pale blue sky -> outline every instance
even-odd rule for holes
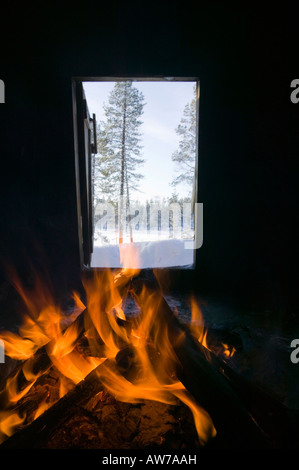
[[[134,82],[134,86],[143,92],[145,100],[144,113],[141,118],[143,123],[140,129],[143,136],[143,156],[145,163],[137,170],[145,175],[141,182],[139,187],[142,192],[131,194],[131,199],[145,200],[156,196],[161,197],[171,196],[173,189],[169,184],[176,174],[174,164],[171,159],[172,153],[178,148],[179,138],[175,132],[182,116],[185,105],[192,100],[194,82],[160,81],[154,81],[148,82],[141,81]],[[107,103],[109,93],[113,88],[115,82],[84,82],[84,88],[90,113],[95,113],[98,121],[105,120],[103,108],[103,102]],[[176,188],[180,196],[187,195],[188,189],[180,186]]]

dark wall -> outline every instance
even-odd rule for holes
[[[175,1],[154,3],[111,1],[84,5],[80,9],[72,3],[64,3],[58,7],[44,2],[20,8],[13,2],[6,6],[5,21],[6,27],[1,31],[0,76],[6,83],[6,104],[0,106],[0,147],[2,167],[1,208],[2,259],[18,266],[25,272],[31,262],[43,270],[46,265],[55,282],[61,286],[76,283],[80,275],[78,251],[73,139],[71,76],[130,76],[134,75],[199,76],[201,82],[200,127],[199,201],[204,203],[204,245],[198,252],[195,273],[181,276],[181,285],[192,286],[200,292],[227,297],[245,308],[267,309],[289,318],[296,310],[296,281],[297,245],[295,232],[297,215],[296,183],[297,137],[299,107],[290,102],[290,82],[296,75],[293,56],[295,23],[290,9],[262,11],[254,6],[228,6],[224,3],[210,2],[205,6],[191,2]]]

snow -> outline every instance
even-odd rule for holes
[[[106,243],[101,235],[95,242],[94,250],[92,256],[91,267],[104,267],[117,268],[122,267],[125,262],[125,267],[136,268],[156,268],[193,265],[194,261],[194,249],[186,249],[186,242],[193,241],[193,238],[169,238],[169,233],[160,232],[158,239],[156,234],[139,234],[139,237],[135,231],[133,243],[124,243],[121,245],[114,243]],[[144,241],[137,241],[142,239]]]

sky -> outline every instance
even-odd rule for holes
[[[141,118],[143,122],[140,128],[142,135],[142,143],[143,147],[142,156],[145,160],[144,164],[138,168],[138,172],[142,173],[146,176],[141,180],[139,188],[141,192],[131,194],[131,200],[137,199],[141,201],[157,197],[169,197],[174,192],[174,188],[169,184],[178,173],[175,172],[175,165],[171,158],[172,153],[178,149],[179,139],[175,131],[182,117],[185,105],[193,99],[193,87],[195,82],[159,81],[137,81],[132,84],[143,93],[145,104]],[[108,96],[113,87],[115,82],[84,82],[83,85],[90,114],[96,113],[97,122],[105,119],[103,104],[108,102]],[[177,191],[182,197],[188,194],[189,187],[178,186]]]

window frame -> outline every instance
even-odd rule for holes
[[[90,266],[91,258],[93,251],[93,205],[90,196],[92,193],[91,180],[84,169],[90,162],[85,161],[91,158],[91,153],[94,148],[90,140],[88,145],[84,140],[82,129],[82,118],[86,124],[93,120],[93,126],[95,126],[96,116],[90,117],[88,106],[83,87],[83,82],[102,82],[109,81],[113,82],[130,80],[140,82],[147,82],[156,81],[171,82],[176,81],[180,82],[189,81],[196,82],[196,112],[197,128],[196,137],[195,176],[194,201],[191,203],[199,203],[199,190],[198,185],[199,177],[198,173],[200,132],[200,78],[196,76],[136,76],[132,75],[112,76],[80,76],[72,77],[73,124],[74,136],[75,170],[76,188],[78,233],[79,253],[81,269],[98,270],[114,269],[115,268],[100,267],[96,268]],[[184,266],[172,266],[164,268],[172,271],[183,270],[195,270],[197,262],[197,252],[198,248],[194,248],[193,253],[193,264]],[[160,268],[145,268],[141,271],[152,271]],[[92,131],[89,125],[89,139],[92,135]],[[89,146],[89,152],[84,151],[84,147]],[[85,101],[85,105],[82,106],[81,100]],[[197,227],[195,221],[195,232]],[[89,153],[88,157],[85,153]]]

